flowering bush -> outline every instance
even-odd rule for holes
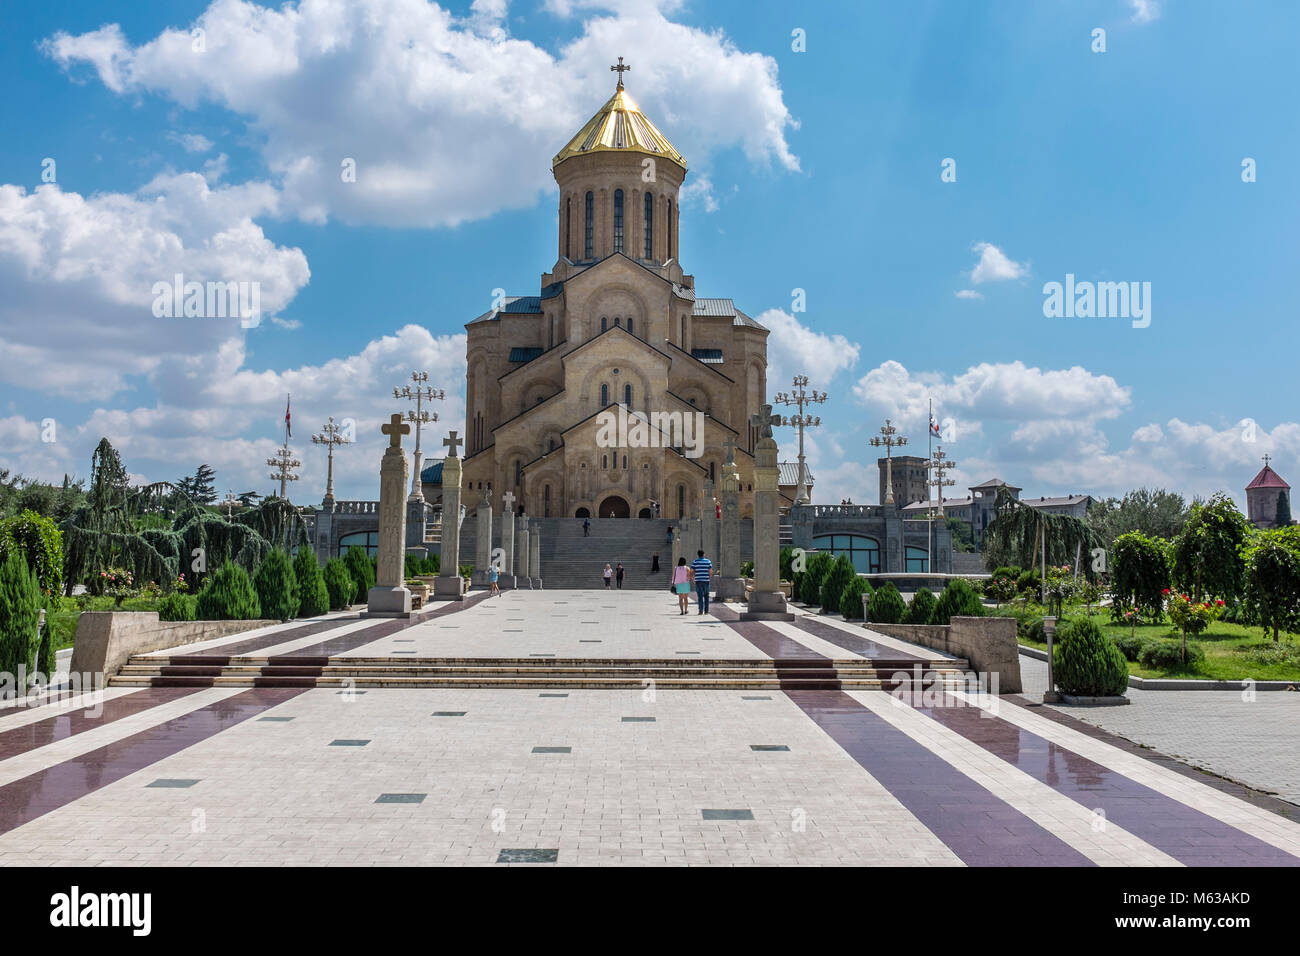
[[[1188,634],[1195,636],[1206,630],[1223,613],[1225,601],[1221,600],[1194,601],[1186,594],[1173,593],[1165,588],[1166,606],[1167,612],[1176,630],[1181,630],[1184,664],[1187,658],[1186,643]]]
[[[137,596],[139,591],[130,572],[121,568],[111,567],[100,572],[101,593],[114,598],[115,606],[120,607],[125,599]]]

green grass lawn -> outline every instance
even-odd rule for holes
[[[1194,640],[1204,649],[1206,657],[1202,663],[1168,670],[1155,670],[1144,666],[1139,662],[1128,662],[1129,674],[1143,678],[1182,678],[1228,680],[1300,680],[1300,635],[1282,633],[1278,645],[1258,627],[1251,628],[1222,621],[1216,623]],[[1137,625],[1136,633],[1147,638],[1177,640],[1181,636],[1168,623]],[[1108,613],[1094,614],[1092,618],[1106,635],[1115,638],[1129,635],[1131,626],[1112,623]],[[1020,644],[1045,651],[1045,643],[1021,639]],[[1067,616],[1081,616],[1081,612],[1067,612]]]
[[[73,646],[78,619],[83,609],[81,604],[85,604],[84,609],[94,611],[115,610],[138,611],[156,611],[158,604],[157,600],[142,597],[126,599],[119,608],[115,606],[114,599],[108,596],[75,598],[62,596],[59,600],[59,606],[52,616],[52,634],[55,651]]]

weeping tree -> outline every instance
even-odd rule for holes
[[[1101,538],[1090,525],[1073,516],[1047,513],[1021,502],[1003,488],[999,488],[995,505],[996,516],[984,531],[985,564],[991,568],[1010,565],[1039,569],[1045,561],[1048,566],[1067,566],[1092,577],[1091,550],[1104,545]]]

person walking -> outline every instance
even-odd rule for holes
[[[584,518],[583,527],[584,537],[588,537],[589,535],[591,524],[589,518]]]
[[[709,591],[711,575],[712,563],[706,556],[703,549],[697,551],[697,558],[691,563],[692,575],[697,595],[698,614],[707,614],[709,610]]]
[[[652,566],[650,572],[652,575],[660,573],[659,556],[658,552],[652,555]]]
[[[687,565],[685,556],[679,558],[677,566],[673,570],[673,589],[678,598],[679,608],[679,615],[686,615],[688,611],[689,594],[692,577],[692,568]]]
[[[497,566],[491,565],[489,572],[490,596],[500,594],[499,583],[499,572]]]
[[[623,589],[624,572],[625,574],[624,567],[620,561],[617,566],[615,574],[617,589]]]
[[[606,590],[610,589],[613,571],[610,564],[606,563],[603,572],[604,587]]]
[[[673,539],[673,530],[674,530],[672,526],[668,526],[667,530],[666,543],[671,546]]]

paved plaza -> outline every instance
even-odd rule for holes
[[[451,686],[443,687],[225,686],[215,681],[108,688],[100,715],[57,705],[0,710],[0,865],[595,864],[805,865],[1292,866],[1300,862],[1300,825],[1289,804],[1200,773],[1078,721],[1077,712],[1030,705],[1037,673],[1028,666],[1026,695],[994,699],[959,691],[900,700],[885,690],[808,687],[788,678],[796,664],[913,660],[929,668],[952,662],[943,655],[836,620],[800,613],[794,623],[739,622],[735,610],[719,604],[710,616],[678,616],[673,596],[651,592],[519,591],[439,605],[408,622],[335,616],[250,632],[161,654],[162,660],[248,660],[504,661],[616,662],[779,662],[782,676],[771,689],[664,689],[651,680],[628,688]],[[1087,718],[1143,742],[1143,722],[1193,695],[1148,692],[1130,706]],[[1246,753],[1282,746],[1284,715],[1294,714],[1296,695],[1276,694],[1259,705],[1263,724]],[[1294,798],[1259,759],[1253,786]]]

